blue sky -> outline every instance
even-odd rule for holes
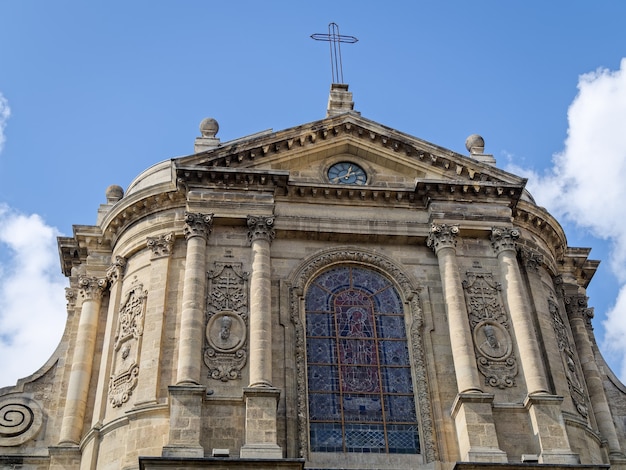
[[[626,330],[626,253],[626,210],[611,202],[625,200],[626,165],[626,65],[621,63],[626,54],[626,2],[618,1],[389,1],[239,1],[129,2],[0,0],[0,357],[0,386],[11,384],[42,366],[59,342],[66,316],[64,293],[54,236],[72,234],[72,224],[94,224],[107,185],[118,184],[125,188],[140,171],[159,161],[192,153],[199,122],[210,115],[219,121],[222,142],[269,128],[277,130],[324,118],[331,76],[327,44],[311,40],[312,33],[325,33],[331,20],[339,24],[342,34],[358,36],[358,44],[343,46],[344,77],[354,95],[355,108],[368,118],[463,154],[466,136],[479,132],[500,166],[530,177],[529,186],[539,204],[546,206],[564,224],[570,245],[593,247],[591,258],[603,261],[588,293],[596,314],[594,326],[601,348],[616,373],[626,379],[624,337]]]

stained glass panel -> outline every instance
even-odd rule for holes
[[[375,271],[355,266],[342,266],[329,269],[316,277],[308,288],[305,300],[306,312],[308,394],[311,450],[321,452],[420,453],[417,422],[402,299],[390,280]]]

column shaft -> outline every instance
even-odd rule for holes
[[[96,340],[98,321],[102,291],[106,286],[106,280],[93,277],[81,277],[79,280],[80,294],[83,298],[70,375],[68,382],[68,387],[59,441],[60,445],[74,445],[79,443],[87,404],[90,379],[92,371]]]
[[[504,294],[506,299],[519,352],[528,394],[549,394],[550,392],[545,372],[539,352],[539,347],[530,312],[529,306],[523,288],[523,282],[517,260],[515,248],[515,239],[519,238],[519,233],[516,229],[500,228],[493,228],[491,240],[498,257]]]
[[[186,228],[185,233],[187,240],[186,262],[183,287],[181,320],[179,342],[177,373],[177,384],[199,384],[201,376],[202,353],[204,326],[204,308],[206,275],[205,271],[206,257],[206,241],[211,229],[212,215],[208,214],[197,214],[185,213]]]
[[[574,340],[586,383],[593,411],[599,431],[607,441],[610,453],[621,456],[622,454],[614,423],[602,382],[602,378],[598,369],[588,331],[590,324],[592,310],[587,307],[587,298],[584,294],[565,297],[566,310],[568,314]]]
[[[481,382],[477,368],[465,301],[463,289],[459,274],[454,238],[458,232],[458,226],[443,226],[433,226],[428,243],[435,251],[438,260],[443,289],[443,295],[447,312],[450,339],[458,388],[458,393],[481,392]]]
[[[250,387],[272,387],[272,373],[271,306],[271,270],[270,243],[274,237],[273,225],[274,221],[273,217],[262,217],[248,216],[249,237],[252,251],[252,268],[250,278],[250,313],[249,317],[250,329]]]

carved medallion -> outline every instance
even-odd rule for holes
[[[209,286],[207,299],[204,361],[209,370],[208,376],[213,379],[224,381],[239,379],[247,360],[247,325],[248,317],[247,286],[248,274],[241,271],[241,263],[216,263],[214,270],[208,273]]]
[[[500,285],[493,280],[492,274],[467,272],[467,279],[463,283],[474,344],[478,369],[485,377],[485,384],[503,389],[515,385],[514,377],[518,374],[517,362],[513,350],[513,344],[511,336],[508,330],[508,316],[503,306],[500,294]]]

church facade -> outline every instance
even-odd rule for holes
[[[159,163],[140,174],[125,192],[117,185],[108,188],[95,225],[74,225],[74,236],[58,238],[61,267],[69,280],[66,330],[56,352],[38,372],[0,390],[0,469],[156,469],[167,468],[260,469],[583,468],[626,468],[626,388],[611,372],[597,349],[585,290],[599,263],[588,258],[590,249],[569,247],[560,223],[531,198],[524,179],[497,168],[479,136],[467,138],[468,155],[462,155],[366,119],[356,112],[347,85],[333,84],[326,119],[277,132],[268,131],[221,143],[216,120],[204,119],[194,154]]]

